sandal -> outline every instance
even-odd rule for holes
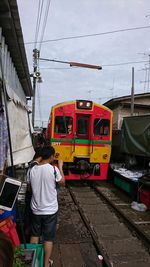
[[[49,259],[49,265],[50,263],[49,267],[52,267],[53,263],[53,260]]]

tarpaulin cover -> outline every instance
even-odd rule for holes
[[[14,165],[16,165],[26,163],[32,160],[34,153],[34,149],[33,149],[31,137],[29,129],[29,123],[27,111],[22,105],[16,104],[13,100],[9,100],[11,101],[8,101],[8,109],[9,119],[10,129],[12,148]],[[8,162],[10,165],[10,158]]]
[[[122,152],[134,155],[141,156],[150,157],[150,114],[149,116],[144,115],[146,116],[127,117],[123,119],[123,122],[121,132],[122,130],[122,135],[121,148]]]

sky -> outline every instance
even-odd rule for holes
[[[61,102],[78,99],[88,99],[102,104],[114,97],[131,94],[131,75],[132,67],[135,67],[135,93],[141,93],[150,91],[149,85],[140,81],[145,81],[146,71],[142,69],[148,68],[148,64],[144,63],[112,66],[104,66],[119,63],[141,61],[148,61],[150,52],[150,28],[133,31],[127,31],[90,37],[55,41],[41,44],[40,57],[65,61],[73,61],[103,66],[101,70],[96,70],[81,68],[72,68],[65,64],[56,63],[52,62],[40,61],[39,66],[43,82],[37,84],[36,97],[36,105],[35,124],[41,126],[46,125],[49,117],[51,107],[56,104]],[[92,34],[144,26],[150,26],[150,0],[51,0],[44,35],[43,40],[49,40],[66,37]],[[33,72],[32,50],[34,49],[36,43],[28,44],[25,43],[35,41],[36,24],[38,11],[38,0],[17,0],[22,28],[29,67],[30,73]],[[38,41],[40,41],[43,27],[42,26],[44,19],[47,4],[50,0],[40,0],[43,5],[43,12],[41,16],[41,23],[39,29]],[[39,48],[39,43],[35,47]]]

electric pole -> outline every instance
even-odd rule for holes
[[[35,109],[35,103],[36,87],[36,83],[40,77],[39,66],[39,61],[40,51],[35,48],[33,51],[33,74],[31,74],[31,77],[33,77],[33,91],[32,106],[32,124],[34,128]]]
[[[131,94],[131,116],[133,116],[134,112],[134,67],[132,67],[132,81]]]

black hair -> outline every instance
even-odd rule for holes
[[[34,161],[37,157],[38,158],[42,156],[42,148],[40,147],[36,147],[35,150],[35,154],[33,158]]]
[[[5,234],[0,231],[0,266],[3,267],[12,267],[13,265],[14,253],[14,249],[12,244],[10,240],[10,239],[7,238],[7,236],[5,236]]]
[[[41,155],[43,160],[46,160],[52,156],[56,155],[55,154],[55,149],[51,146],[46,146],[48,147],[43,147],[42,150],[42,155]]]

